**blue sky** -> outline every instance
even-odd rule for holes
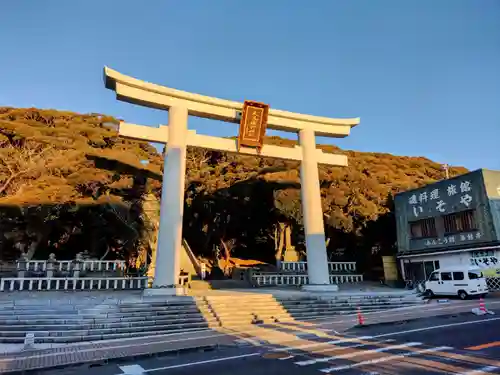
[[[428,157],[436,161],[475,168],[500,169],[498,148],[500,131],[500,0],[309,0],[176,0],[121,1],[105,0],[3,0],[0,27],[0,105],[63,109],[81,112],[107,113],[134,123],[153,125],[168,122],[166,113],[115,101],[114,93],[103,87],[102,70],[104,65],[141,79],[188,91],[235,100],[251,99],[267,102],[274,108],[333,117],[361,117],[361,123],[347,139],[318,141],[334,143],[346,149]],[[219,135],[236,135],[236,125],[192,118],[189,125],[200,133]]]

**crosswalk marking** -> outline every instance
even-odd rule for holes
[[[422,345],[422,343],[418,342],[411,342],[409,343],[401,344],[374,349],[366,350],[362,350],[356,351],[352,353],[348,353],[330,357],[327,360],[346,359],[362,355],[366,355],[400,349]]]
[[[388,339],[386,340],[380,341],[373,343],[363,343],[350,346],[330,348],[319,351],[316,351],[313,353],[317,354],[322,352],[340,350],[347,349],[351,349],[358,348],[370,345],[376,345],[390,342],[394,342],[394,340],[392,339]],[[321,358],[317,358],[304,361],[295,362],[296,365],[302,366],[311,365],[316,363],[327,362],[331,360],[336,357],[323,357]]]
[[[338,372],[357,368],[365,375],[380,375],[375,371],[371,371],[370,365],[375,365],[379,363],[394,362],[381,366],[400,367],[400,371],[410,371],[418,368],[462,375],[492,375],[491,373],[500,370],[500,361],[463,355],[452,351],[454,348],[448,346],[432,347],[419,342],[402,343],[398,340],[381,337],[386,335],[360,336],[341,336],[315,335],[309,338],[304,329],[304,332],[294,332],[296,339],[283,340],[279,343],[275,340],[270,340],[262,346],[268,347],[269,353],[284,354],[274,359],[285,361],[290,361],[299,367],[324,363],[330,368],[319,369],[324,366],[320,366],[315,370],[323,373]],[[428,352],[431,357],[423,355]],[[450,364],[450,360],[458,365]],[[358,368],[367,365],[365,373],[365,368]]]
[[[308,344],[278,348],[273,351],[275,351],[279,352],[280,351],[285,351],[298,350],[310,348],[319,346],[332,345],[351,342],[356,341],[373,339],[372,338],[371,336],[360,336],[362,337],[357,337],[347,338],[339,340],[330,341],[322,342],[316,342]]]
[[[402,359],[406,357],[410,357],[422,354],[445,350],[450,350],[454,348],[444,346],[439,347],[431,348],[417,351],[411,352],[379,358],[342,366],[332,367],[319,370],[324,373],[336,372],[344,370],[347,370],[358,367],[386,362],[399,359]]]

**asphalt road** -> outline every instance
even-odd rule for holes
[[[198,352],[136,360],[89,369],[84,367],[62,370],[53,370],[39,373],[45,375],[82,375],[90,373],[97,375],[193,375],[202,373],[222,375],[253,375],[257,374],[282,375],[301,375],[333,373],[344,374],[383,374],[400,375],[441,374],[445,373],[474,375],[487,374],[500,374],[500,316],[477,317],[469,313],[424,319],[401,324],[385,324],[352,329],[341,336],[325,331],[295,331],[295,327],[275,327],[279,331],[294,332],[302,337],[297,341],[271,344],[263,340],[257,345],[243,343],[208,352]]]

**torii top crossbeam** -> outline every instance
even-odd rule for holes
[[[105,82],[107,88],[115,91],[119,100],[157,109],[168,109],[173,106],[179,105],[188,109],[190,115],[236,123],[240,122],[243,103],[186,92],[147,82],[122,74],[105,66],[104,70]],[[339,138],[349,136],[351,128],[359,124],[359,118],[339,119],[308,115],[274,109],[270,109],[267,127],[271,129],[298,133],[297,132],[306,128],[313,130],[316,136],[321,136]]]

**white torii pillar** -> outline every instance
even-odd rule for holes
[[[106,67],[104,71],[106,87],[115,91],[119,100],[154,108],[169,110],[169,125],[157,128],[125,123],[120,123],[119,134],[128,138],[166,144],[163,178],[156,264],[153,286],[149,294],[175,294],[178,282],[180,253],[182,246],[182,224],[184,199],[186,157],[186,146],[192,146],[221,151],[300,161],[302,207],[305,230],[309,283],[304,289],[323,291],[337,291],[338,287],[330,282],[326,249],[318,168],[318,164],[347,166],[347,156],[325,153],[316,147],[315,135],[338,138],[348,136],[351,128],[359,123],[359,119],[335,119],[301,114],[271,109],[268,116],[268,128],[299,133],[299,145],[292,148],[269,145],[264,145],[259,153],[255,148],[238,147],[236,140],[196,134],[194,130],[188,130],[188,119],[190,115],[236,123],[240,121],[243,103],[235,102],[186,92],[142,81],[122,74]]]

